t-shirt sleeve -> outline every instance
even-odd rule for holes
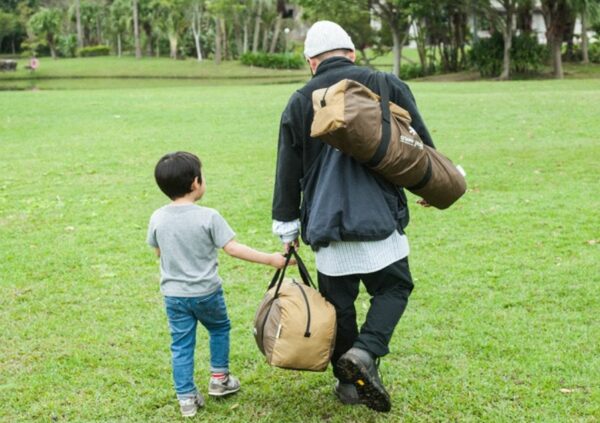
[[[156,236],[156,229],[154,216],[152,216],[150,220],[148,225],[147,238],[146,242],[152,247],[157,248],[159,248]]]
[[[211,219],[211,225],[210,229],[213,242],[216,248],[222,248],[231,240],[235,237],[235,233],[223,217],[219,213],[215,211]]]

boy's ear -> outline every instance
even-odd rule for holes
[[[198,184],[199,187],[198,177],[195,177],[191,184],[190,189],[191,191],[195,190],[195,189]]]

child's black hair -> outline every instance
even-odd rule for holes
[[[160,159],[156,165],[154,174],[156,182],[163,193],[173,200],[184,196],[188,193],[192,191],[191,186],[195,178],[198,177],[198,182],[202,184],[201,165],[200,159],[193,153],[179,151],[167,154]]]

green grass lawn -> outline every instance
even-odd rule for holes
[[[41,58],[39,67],[34,73],[24,68],[28,63],[27,59],[18,60],[17,71],[0,73],[0,87],[26,89],[34,86],[38,88],[49,89],[113,88],[171,86],[193,86],[220,83],[235,84],[246,84],[254,82],[259,84],[290,83],[305,81],[310,74],[308,68],[297,70],[276,70],[264,68],[244,66],[239,61],[224,61],[218,66],[211,60],[197,61],[192,59],[182,60],[174,60],[166,58],[144,58],[137,60],[133,57],[126,56],[120,57],[101,57],[62,59]]]
[[[599,186],[600,80],[581,81],[415,83],[411,86],[439,149],[468,171],[469,193],[447,212],[420,208],[411,196],[411,265],[416,288],[392,341],[390,354],[382,360],[381,371],[394,403],[391,413],[383,416],[363,407],[344,407],[334,398],[332,374],[296,372],[267,367],[252,337],[252,318],[273,271],[220,254],[220,269],[232,322],[231,370],[243,381],[241,392],[225,400],[210,400],[194,421],[270,422],[483,421],[594,422],[600,420],[600,295],[600,190]],[[271,234],[270,209],[279,115],[297,84],[96,90],[1,92],[0,102],[0,421],[150,421],[159,422],[180,420],[170,375],[169,335],[158,286],[158,263],[145,241],[147,221],[152,211],[167,202],[153,182],[153,166],[159,157],[170,150],[190,150],[202,157],[208,189],[202,204],[219,209],[237,233],[237,240],[267,251],[279,250],[279,243]],[[208,374],[207,336],[200,330],[196,374],[199,387],[206,393]],[[313,255],[306,246],[300,251],[314,272]],[[363,317],[369,300],[363,292],[357,307]]]

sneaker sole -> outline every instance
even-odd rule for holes
[[[182,417],[193,417],[197,414],[197,410],[196,410],[192,412],[185,412],[187,413],[182,412]]]
[[[232,394],[233,394],[239,391],[241,387],[238,387],[238,388],[234,390],[230,390],[222,392],[214,392],[216,391],[210,392],[209,390],[208,395],[215,397],[219,397],[226,396]]]
[[[338,369],[343,377],[352,382],[355,386],[359,396],[360,402],[364,404],[368,407],[376,411],[383,412],[389,412],[391,409],[391,401],[389,395],[382,386],[373,379],[369,374],[366,368],[357,360],[352,357],[343,357],[338,360],[337,365]]]

